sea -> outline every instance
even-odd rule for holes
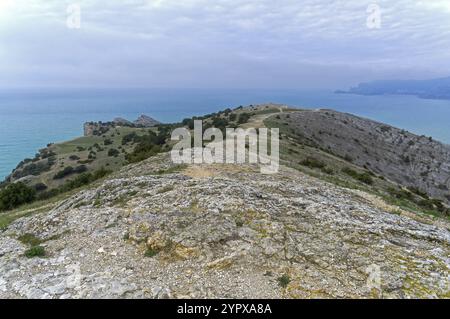
[[[274,102],[305,108],[327,108],[350,113],[386,123],[420,135],[430,136],[446,144],[450,144],[450,101],[421,99],[413,96],[394,95],[378,96],[365,96],[345,94],[336,94],[330,90],[262,89],[17,89],[13,90],[0,90],[0,180],[7,176],[22,159],[34,157],[38,150],[50,143],[69,140],[82,135],[84,121],[109,121],[117,117],[133,120],[143,113],[163,122],[170,123],[179,121],[184,118],[218,111],[228,107],[233,108],[238,106]]]

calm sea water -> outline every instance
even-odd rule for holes
[[[364,96],[335,94],[329,91],[307,90],[215,90],[185,89],[128,89],[122,90],[30,90],[0,91],[0,180],[8,175],[18,162],[27,157],[33,157],[38,150],[49,143],[67,140],[82,135],[82,124],[87,121],[107,121],[119,116],[132,120],[142,113],[164,122],[174,122],[193,115],[200,115],[235,106],[271,102],[288,104],[294,106],[313,108],[330,108],[378,120],[415,133],[431,136],[438,140],[450,144],[450,101],[426,100],[410,96]]]

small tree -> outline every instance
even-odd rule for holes
[[[36,189],[29,187],[19,181],[18,183],[9,184],[7,187],[3,188],[0,192],[0,211],[9,210],[17,207],[20,205],[31,202],[35,200],[36,194]]]
[[[110,157],[117,157],[120,153],[117,149],[111,148],[110,150],[109,148],[108,155]]]
[[[238,124],[242,124],[247,123],[250,118],[250,114],[245,112],[240,114],[238,120]]]

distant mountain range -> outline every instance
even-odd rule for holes
[[[341,90],[335,92],[337,93],[348,94],[371,95],[401,94],[404,95],[414,95],[420,98],[429,99],[441,99],[450,100],[450,77],[435,79],[427,80],[385,80],[362,83],[357,86],[347,91],[343,91]]]

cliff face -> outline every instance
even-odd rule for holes
[[[408,187],[417,188],[433,197],[438,198],[450,203],[450,147],[425,136],[418,136],[391,126],[348,114],[327,110],[305,111],[282,114],[279,122],[288,126],[292,135],[304,142],[348,159],[357,166],[364,167],[395,182]]]
[[[92,136],[95,129],[96,129],[97,125],[96,123],[88,122],[86,123],[84,123],[83,128],[85,138],[87,136]]]
[[[424,297],[449,297],[448,277],[450,273],[448,260],[450,239],[447,222],[414,216],[385,204],[378,198],[359,191],[343,189],[283,166],[276,177],[259,174],[258,166],[242,165],[208,165],[174,166],[165,153],[138,164],[126,167],[109,179],[54,205],[48,213],[18,220],[0,234],[0,298],[20,297],[37,298],[83,297],[142,298],[190,297],[203,298],[219,297],[258,298],[310,298],[383,297],[387,298]],[[46,258],[27,258],[23,255],[29,247],[26,234],[35,236],[45,250]]]
[[[148,128],[153,127],[158,124],[160,124],[160,122],[150,117],[145,115],[140,115],[138,119],[133,122],[127,120],[122,118],[117,118],[110,122],[88,122],[84,123],[84,136],[102,135],[108,131],[108,130],[117,126],[123,126],[141,128]]]
[[[158,124],[160,124],[160,122],[150,117],[145,115],[141,115],[137,120],[133,122],[136,126],[145,127],[152,127]]]

